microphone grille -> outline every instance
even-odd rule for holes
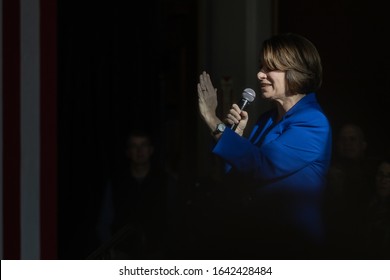
[[[245,88],[242,94],[242,97],[250,102],[253,102],[256,96],[256,94],[254,90],[250,88],[246,88],[246,90]]]

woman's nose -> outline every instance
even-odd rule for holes
[[[265,79],[266,78],[266,74],[262,71],[260,70],[257,74],[257,78],[260,80]]]

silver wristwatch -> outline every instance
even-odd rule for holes
[[[217,135],[218,134],[223,133],[226,127],[227,126],[223,123],[218,123],[220,124],[217,124],[216,129],[213,131],[213,135]]]

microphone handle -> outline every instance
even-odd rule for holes
[[[234,132],[238,124],[233,123],[231,126],[231,128]]]

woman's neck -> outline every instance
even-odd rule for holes
[[[277,121],[280,121],[286,113],[305,96],[307,95],[305,94],[297,94],[286,97],[285,99],[284,99],[277,102],[277,109],[278,113],[277,117]]]

